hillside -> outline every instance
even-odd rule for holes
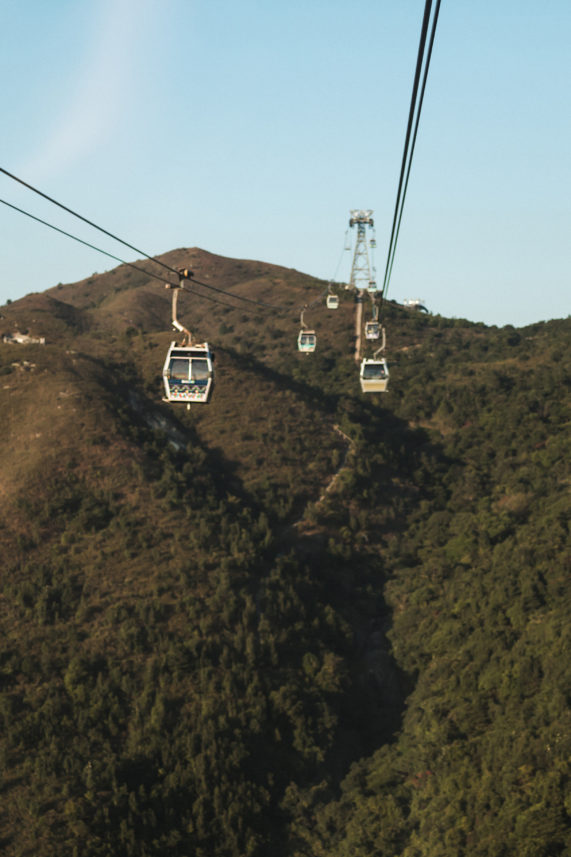
[[[315,299],[325,284],[293,270],[254,261],[224,259],[194,247],[158,257],[170,265],[191,267],[199,279],[246,298],[293,307],[291,313],[213,303],[205,289],[181,295],[178,313],[199,340],[209,340],[216,354],[216,381],[211,404],[187,409],[162,403],[161,369],[170,340],[170,293],[156,280],[125,266],[1,307],[0,331],[46,336],[46,344],[0,344],[0,462],[0,634],[1,852],[9,857],[153,855],[237,857],[441,857],[569,855],[569,596],[568,553],[570,319],[502,329],[408,311],[389,301],[386,308],[390,393],[363,397],[353,357],[354,296],[342,290],[339,310],[312,309],[305,318],[319,331],[316,354],[297,354],[298,306]]]

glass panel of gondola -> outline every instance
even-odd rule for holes
[[[191,380],[193,381],[206,383],[209,376],[209,370],[208,361],[205,359],[201,359],[193,358],[191,361]]]
[[[187,358],[171,358],[169,369],[169,377],[176,380],[189,380],[189,372],[190,360]]]

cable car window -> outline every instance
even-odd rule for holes
[[[191,362],[191,380],[198,381],[204,381],[208,379],[209,373],[208,361],[205,359],[199,359],[193,358]]]
[[[172,379],[181,380],[188,380],[189,376],[189,359],[179,359],[175,358],[171,360],[169,374]]]
[[[362,378],[371,380],[374,379],[381,379],[386,377],[384,365],[376,365],[366,364],[363,368]]]

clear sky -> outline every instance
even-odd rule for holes
[[[222,255],[273,262],[326,278],[347,276],[349,260],[342,247],[351,207],[375,209],[378,280],[384,272],[406,127],[424,0],[287,0],[11,0],[3,0],[0,39],[0,165],[151,255],[194,245]],[[495,324],[521,324],[568,315],[571,277],[571,3],[567,0],[443,0],[389,297],[421,297],[432,312]],[[0,205],[0,302],[107,270],[116,264]],[[0,197],[132,262],[136,256],[0,174]]]

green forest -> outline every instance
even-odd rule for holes
[[[319,334],[315,355],[296,354],[299,313],[275,314],[184,295],[180,313],[216,350],[216,380],[211,404],[186,408],[162,403],[161,369],[169,342],[170,298],[154,281],[123,267],[2,306],[1,332],[17,329],[46,337],[46,345],[0,343],[1,470],[0,475],[0,852],[8,857],[486,857],[557,857],[571,854],[570,725],[569,443],[570,319],[499,328],[384,305],[390,384],[388,394],[361,395],[353,352],[354,293],[341,291],[338,311],[318,307],[309,319]],[[290,269],[182,249],[161,257],[246,297],[296,306],[323,290],[323,283]]]

